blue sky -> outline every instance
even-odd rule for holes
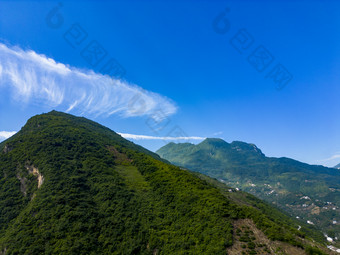
[[[90,118],[120,133],[158,137],[192,137],[188,141],[198,143],[202,137],[220,137],[229,142],[236,140],[254,143],[268,156],[285,156],[309,163],[332,166],[340,162],[340,99],[339,72],[340,66],[340,1],[266,1],[31,1],[0,1],[0,135],[7,136],[3,131],[18,131],[31,116],[55,109]],[[166,141],[145,138],[133,141],[153,150],[158,150]],[[187,140],[172,138],[176,142],[182,142]],[[110,63],[117,69],[107,68]],[[99,54],[93,55],[93,49]]]

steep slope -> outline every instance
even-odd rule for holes
[[[340,169],[340,162],[338,165],[334,166],[334,168],[339,169]]]
[[[288,158],[267,158],[255,145],[242,142],[236,142],[228,143],[220,139],[215,139],[209,138],[197,145],[189,144],[176,144],[172,143],[168,144],[157,151],[160,156],[176,165],[190,169],[213,177],[233,187],[238,188],[251,193],[262,199],[274,204],[304,221],[315,224],[336,241],[336,238],[340,240],[340,226],[338,222],[340,218],[340,171],[330,168],[305,164]]]
[[[0,254],[208,254],[224,254],[236,252],[248,254],[274,254],[280,250],[287,254],[323,254],[315,245],[325,250],[322,246],[311,240],[322,242],[322,235],[315,229],[311,231],[306,225],[299,230],[296,222],[260,201],[237,192],[232,197],[220,188],[208,177],[200,176],[161,161],[157,155],[124,139],[112,131],[89,120],[54,111],[50,113],[32,117],[17,134],[0,145]]]

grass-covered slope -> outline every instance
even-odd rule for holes
[[[89,120],[54,111],[31,118],[19,133],[0,145],[0,254],[227,254],[237,238],[235,222],[247,219],[267,237],[266,245],[249,238],[249,230],[238,230],[245,236],[242,251],[236,247],[236,252],[247,254],[255,254],[257,250],[267,249],[268,254],[273,254],[279,249],[284,252],[287,247],[309,254],[323,254],[316,248],[311,248],[309,239],[321,240],[321,235],[316,231],[312,234],[306,229],[297,230],[297,225],[275,210],[270,212],[256,205],[261,203],[248,198],[241,199],[228,197],[225,192],[209,181],[190,172],[166,163],[153,153],[124,139],[112,131]]]
[[[339,222],[340,216],[340,171],[337,169],[305,164],[288,158],[272,158],[266,157],[256,145],[239,142],[228,143],[220,139],[214,139],[210,138],[205,140],[201,143],[196,145],[186,143],[182,144],[170,143],[156,152],[162,157],[179,166],[211,176],[231,186],[236,187],[251,193],[262,199],[275,204],[293,215],[298,217],[304,222],[312,222],[335,240],[335,237],[340,240],[340,226]]]

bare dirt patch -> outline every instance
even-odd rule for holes
[[[272,241],[267,238],[262,231],[258,229],[252,220],[248,219],[242,219],[234,222],[234,245],[226,250],[229,255],[255,254],[265,255],[270,254],[305,255],[305,251],[303,249],[284,243],[276,241]]]

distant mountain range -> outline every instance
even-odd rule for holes
[[[338,165],[334,166],[334,168],[340,169],[340,162]]]
[[[176,254],[332,254],[325,246],[325,240],[321,232],[313,226],[299,222],[251,195],[231,188],[209,177],[173,166],[153,153],[124,139],[113,131],[87,119],[53,111],[49,113],[32,117],[17,134],[0,144],[0,255],[21,254],[120,254],[124,255],[133,254],[149,255]],[[232,145],[232,150],[256,157],[264,157],[258,149],[250,145],[238,143]],[[208,147],[221,148],[226,145],[222,141],[204,141]],[[218,150],[211,150],[206,159],[214,154]]]
[[[279,207],[300,220],[316,226],[337,242],[340,238],[340,172],[336,169],[302,163],[292,159],[286,158],[277,158],[267,157],[255,145],[237,141],[236,142],[228,143],[221,139],[209,138],[196,145],[188,143],[178,144],[170,143],[159,149],[156,153],[165,159],[176,165],[204,174],[217,179],[221,182],[231,186],[248,192]]]

